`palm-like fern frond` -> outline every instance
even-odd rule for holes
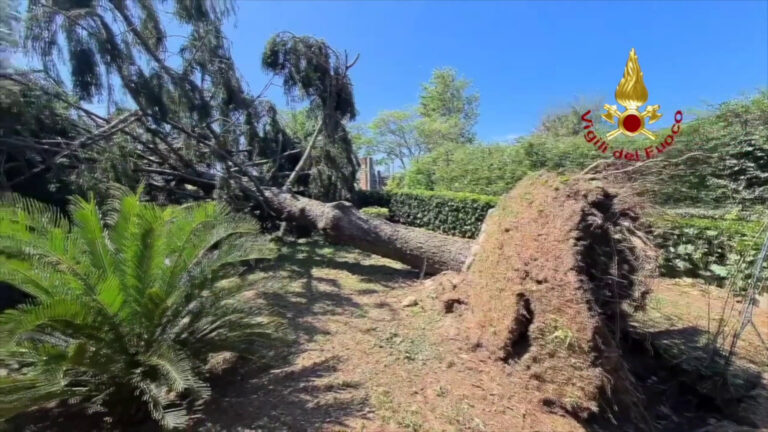
[[[210,352],[246,347],[253,351],[262,350],[276,338],[280,324],[233,300],[237,288],[214,289],[214,284],[226,276],[233,263],[270,256],[271,248],[252,222],[217,203],[207,202],[175,207],[161,207],[140,201],[139,194],[123,191],[101,211],[92,200],[73,198],[69,210],[70,220],[54,208],[12,194],[0,198],[0,281],[8,282],[35,297],[31,303],[0,313],[0,364],[13,370],[11,378],[0,378],[0,418],[53,400],[76,397],[88,403],[115,407],[131,403],[117,398],[134,395],[163,426],[170,428],[183,425],[187,418],[189,403],[177,399],[180,394],[200,400],[208,396],[208,388],[200,378],[201,363]]]

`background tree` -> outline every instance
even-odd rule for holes
[[[310,141],[319,121],[318,116],[311,112],[308,107],[292,110],[284,110],[279,112],[279,118],[282,125],[288,135],[303,147]]]
[[[458,76],[456,70],[449,68],[438,68],[433,73],[429,81],[422,86],[418,108],[418,113],[422,119],[419,125],[419,132],[431,151],[445,143],[458,144],[472,144],[475,140],[474,127],[477,121],[478,113],[479,95],[475,93],[469,93],[471,82],[464,78]]]
[[[524,176],[529,172],[529,165],[520,146],[498,145],[489,145],[485,146],[460,146],[440,149],[414,162],[403,175],[399,187],[405,189],[428,190],[460,192],[469,192],[488,195],[501,195],[507,192]]]
[[[405,170],[410,161],[438,149],[473,144],[475,140],[474,127],[477,122],[479,95],[475,93],[469,93],[471,82],[458,76],[453,68],[441,68],[434,71],[429,81],[422,85],[419,104],[414,111],[408,109],[382,112],[367,126],[367,130],[356,135],[357,146],[363,155],[377,157],[379,162],[399,164],[399,169]]]
[[[582,115],[589,110],[591,111],[590,118],[594,121],[596,126],[601,126],[605,127],[606,123],[601,118],[603,102],[598,101],[594,102],[580,102],[574,103],[566,108],[554,110],[543,117],[540,124],[535,132],[553,137],[571,137],[583,134],[583,124]]]
[[[368,126],[368,134],[361,138],[360,145],[363,154],[367,156],[377,156],[383,161],[399,164],[399,169],[406,169],[410,161],[426,154],[428,150],[426,144],[418,132],[419,119],[414,111],[400,110],[398,111],[382,111]]]

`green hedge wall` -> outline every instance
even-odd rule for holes
[[[759,253],[764,235],[759,235],[764,222],[735,219],[720,219],[697,217],[681,217],[669,214],[664,216],[652,218],[653,235],[655,244],[662,252],[660,267],[660,274],[667,277],[689,277],[700,278],[710,283],[722,285],[732,276],[740,274],[747,278],[751,276],[750,272]],[[738,263],[743,257],[745,261],[740,269]]]
[[[495,207],[498,201],[497,197],[464,193],[421,191],[391,191],[390,214],[390,219],[395,222],[426,229],[454,236],[469,238],[476,237],[489,210]]]

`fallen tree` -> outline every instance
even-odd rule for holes
[[[378,255],[395,260],[430,274],[434,274],[447,270],[460,271],[469,255],[472,242],[466,239],[457,238],[364,216],[349,203],[342,201],[328,204],[276,189],[263,189],[269,205],[283,220],[319,231],[332,243],[347,245]]]

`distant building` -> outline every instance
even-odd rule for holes
[[[360,169],[358,172],[358,188],[362,190],[380,190],[384,188],[387,178],[381,174],[381,172],[375,169],[374,161],[372,157],[364,157],[360,159]]]

